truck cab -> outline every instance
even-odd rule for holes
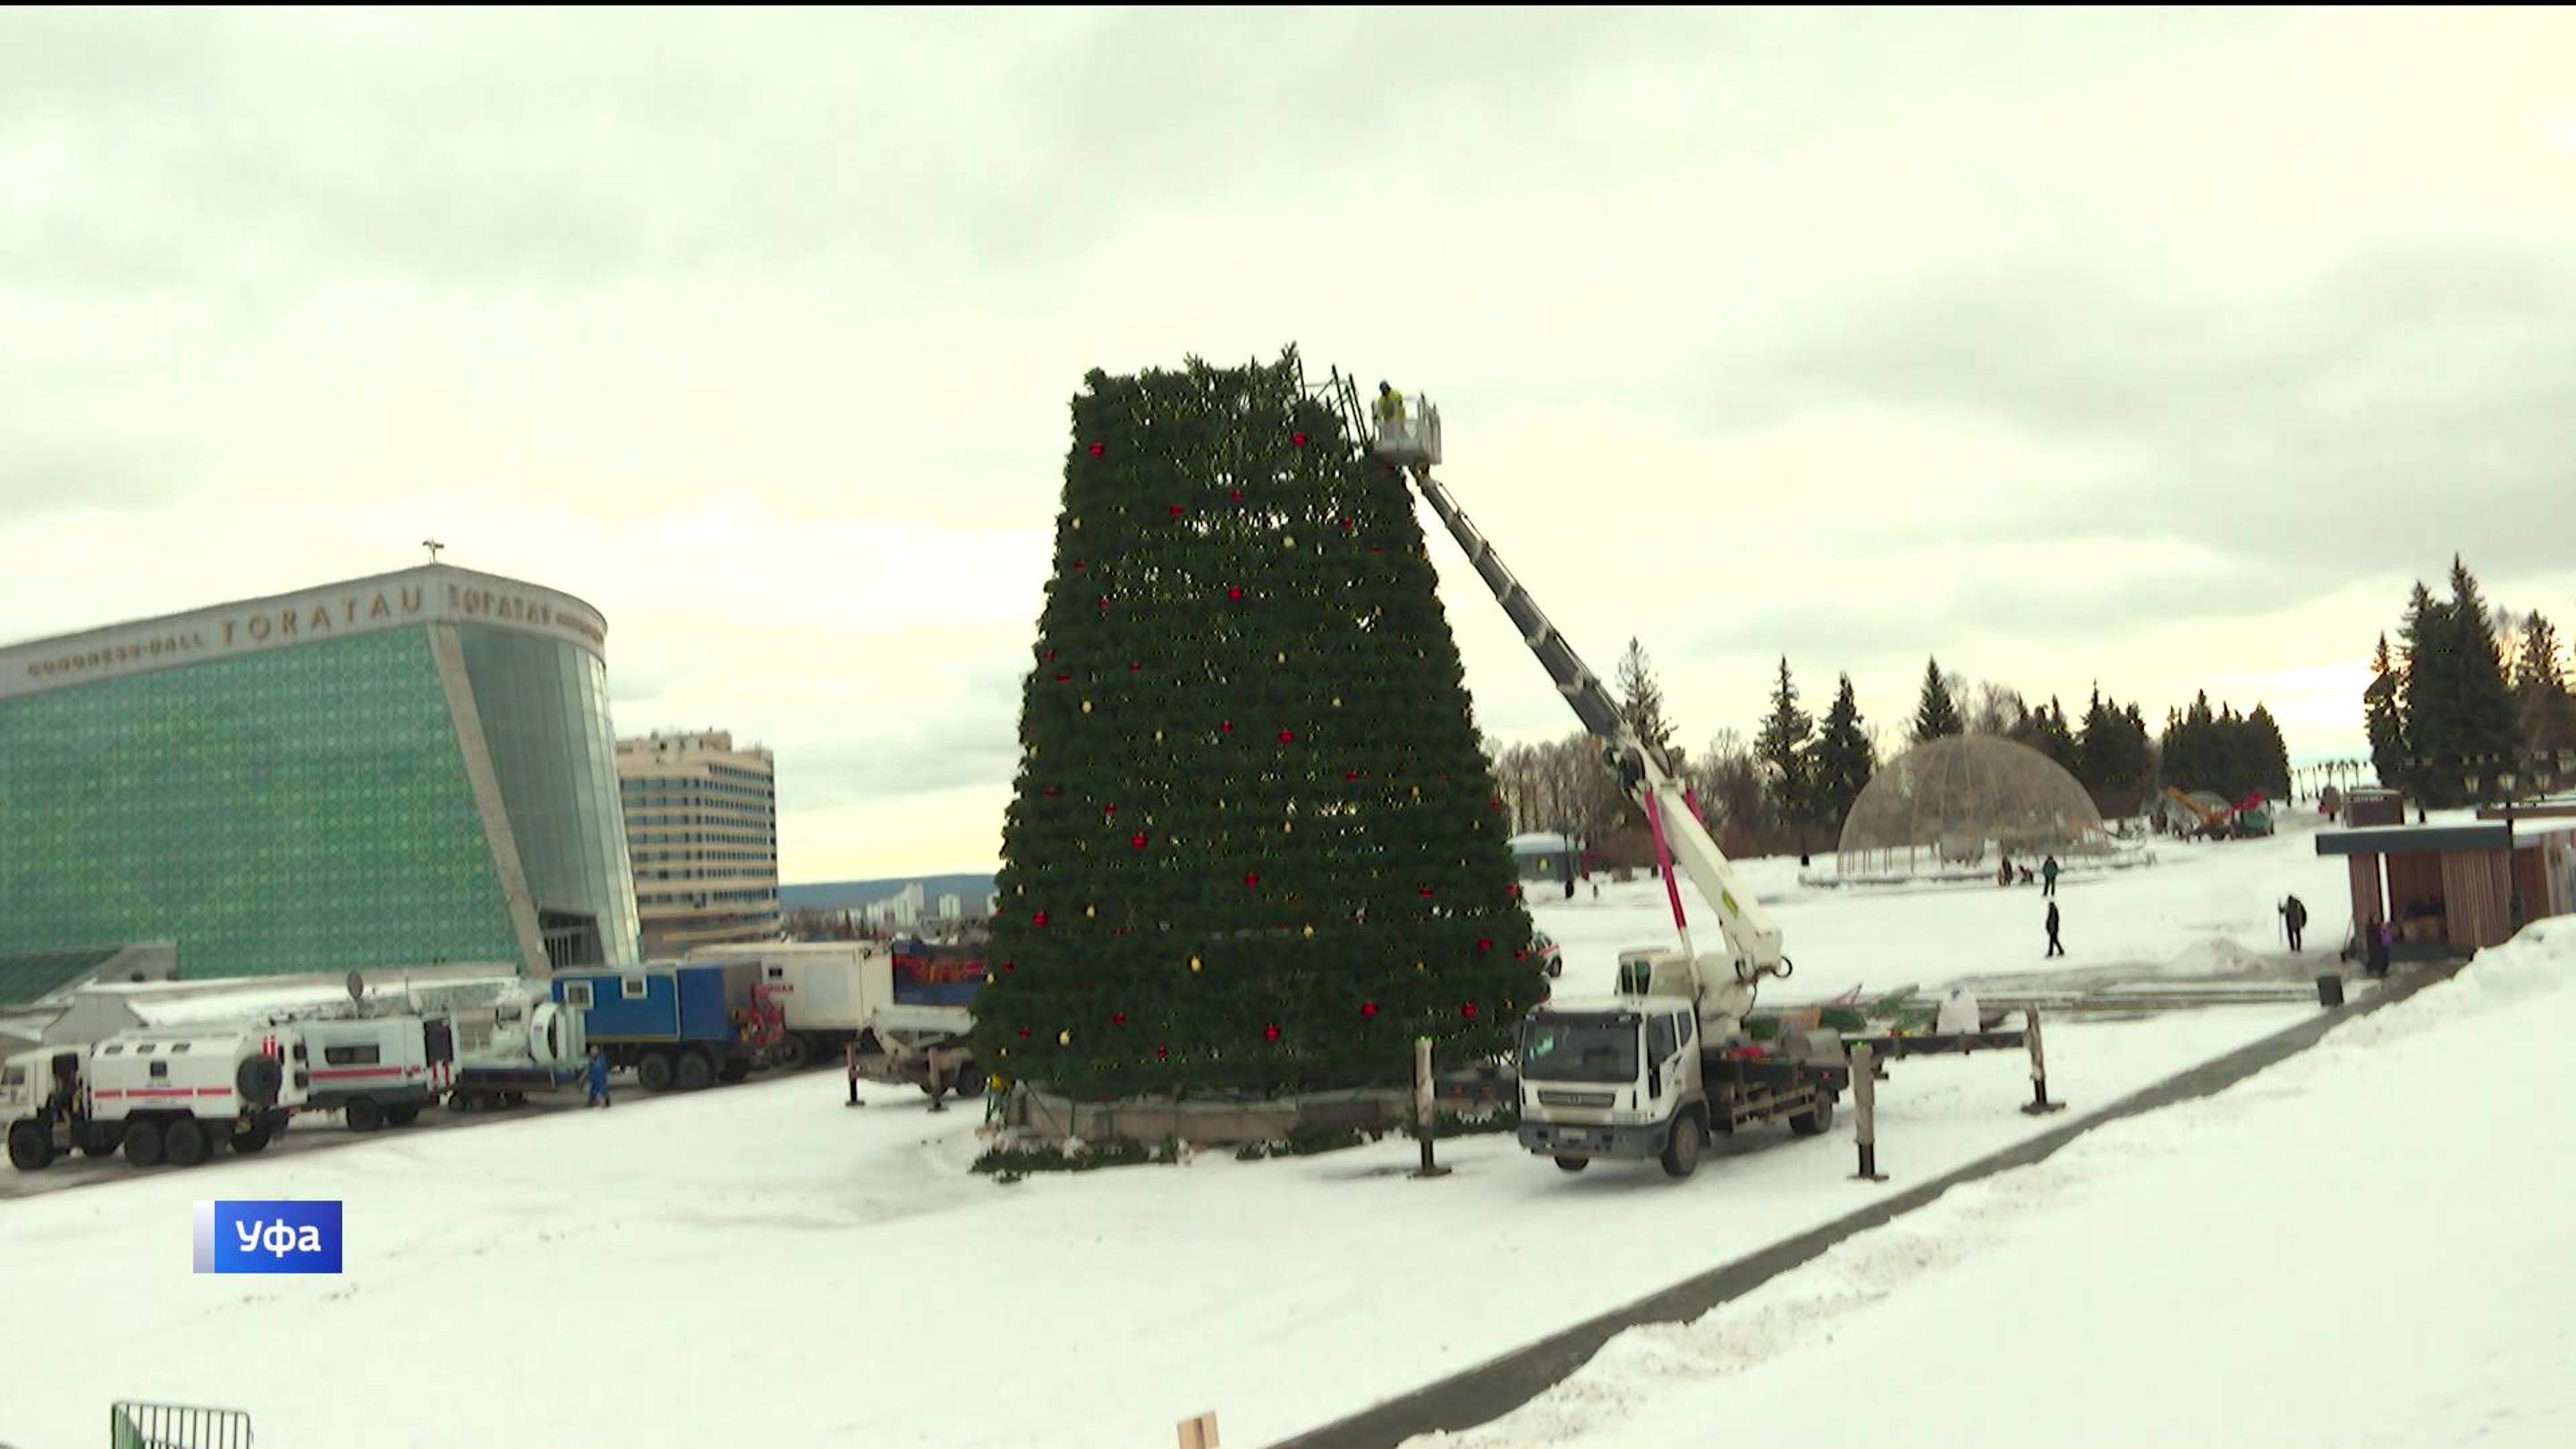
[[[1799,1136],[1821,1133],[1830,1125],[1835,1098],[1849,1083],[1849,1069],[1838,1033],[1804,1032],[1790,1040],[1756,1043],[1743,1033],[1741,1018],[1723,1009],[1735,999],[1724,990],[1713,1022],[1708,996],[1648,988],[1599,997],[1550,1000],[1524,1018],[1518,1061],[1522,1147],[1575,1173],[1595,1159],[1658,1160],[1673,1178],[1690,1177],[1709,1138],[1748,1125],[1784,1119]],[[1659,986],[1674,974],[1673,953],[1638,952],[1621,961],[1621,985]]]

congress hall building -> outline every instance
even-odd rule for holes
[[[529,975],[573,964],[633,964],[638,926],[606,686],[604,619],[582,600],[535,584],[438,564],[0,648],[0,965],[146,941],[174,943],[184,977],[263,975],[470,962],[515,964]]]

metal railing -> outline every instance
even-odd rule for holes
[[[111,1409],[111,1449],[251,1449],[253,1441],[250,1416],[242,1411],[201,1407],[119,1401]]]

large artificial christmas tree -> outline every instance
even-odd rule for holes
[[[1094,1098],[1214,1089],[1283,1092],[1407,1081],[1414,1037],[1429,1034],[1446,1062],[1501,1052],[1542,983],[1507,845],[1508,832],[1403,477],[1364,461],[1335,409],[1306,391],[1293,349],[1277,364],[1089,376],[1075,399],[1054,562],[1022,710],[1022,763],[1006,821],[989,979],[977,1003],[980,1055],[1007,1076]]]

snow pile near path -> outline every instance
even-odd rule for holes
[[[1633,1330],[1525,1409],[1481,1429],[1416,1442],[1480,1446],[1774,1444],[2566,1443],[2576,1440],[2576,1315],[2566,1308],[2576,1284],[2560,1206],[2576,1180],[2576,1128],[2558,1107],[2576,1082],[2568,1054],[2532,1041],[2576,1001],[2576,920],[2538,922],[2449,981],[2335,1032],[2316,1048],[2214,1097],[2101,1127],[2040,1164],[1963,1187],[1690,1324]]]

